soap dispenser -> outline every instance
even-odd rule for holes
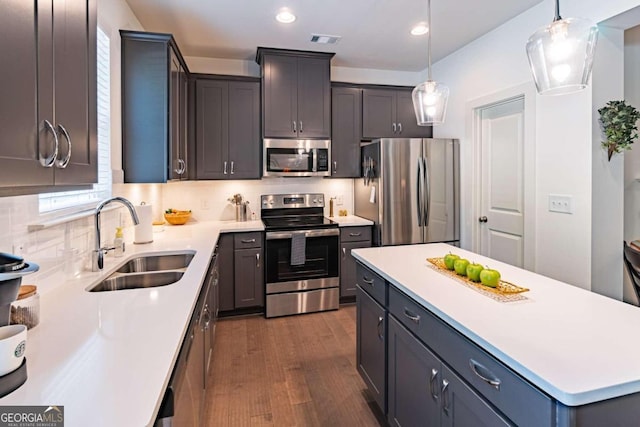
[[[122,257],[124,254],[125,248],[125,244],[124,244],[122,227],[116,227],[116,232],[114,242],[114,256],[118,257]]]

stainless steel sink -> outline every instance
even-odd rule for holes
[[[95,292],[114,291],[127,289],[146,288],[156,287],[169,285],[178,281],[183,275],[183,271],[161,271],[159,272],[153,272],[126,274],[121,274],[115,273],[105,279],[89,290],[91,292]]]
[[[116,271],[119,273],[129,273],[146,272],[166,270],[176,270],[186,268],[194,257],[194,252],[186,252],[184,253],[166,255],[154,255],[137,257],[130,260]]]

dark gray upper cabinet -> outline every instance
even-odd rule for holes
[[[354,178],[360,176],[360,142],[362,138],[362,89],[351,87],[332,87],[332,114],[331,155],[332,163],[331,167],[332,177],[339,178]]]
[[[411,95],[411,89],[398,88],[390,89],[384,89],[364,88],[363,93],[363,138],[368,139],[380,138],[421,137],[432,137],[432,126],[418,126],[413,107]]]
[[[260,130],[260,84],[258,80],[226,80],[200,76],[196,79],[196,123],[197,179],[259,179],[261,175],[260,165],[261,143],[259,134]]]
[[[261,66],[262,85],[263,137],[268,138],[331,138],[331,102],[330,63],[333,53],[328,53],[258,48],[256,60]]]
[[[3,3],[0,19],[0,53],[4,60],[0,73],[0,124],[2,131],[0,146],[0,186],[16,193],[31,193],[53,189],[57,186],[67,186],[91,184],[97,181],[96,57],[96,0],[68,0],[64,2],[41,1],[29,2],[10,0]]]
[[[121,30],[122,48],[122,108],[123,166],[125,183],[159,183],[177,179],[187,179],[192,173],[188,160],[188,120],[187,116],[188,94],[187,90],[188,70],[172,35]]]

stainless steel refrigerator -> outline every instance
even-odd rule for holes
[[[459,193],[459,141],[452,139],[378,139],[367,145],[361,147],[362,177],[354,182],[354,214],[375,222],[373,235],[374,245],[378,246],[441,242],[459,245],[460,232]]]

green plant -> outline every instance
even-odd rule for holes
[[[609,162],[614,153],[619,153],[632,147],[630,147],[638,136],[638,130],[636,122],[640,117],[640,112],[635,108],[623,101],[609,101],[605,106],[598,110],[600,115],[600,119],[606,138],[602,143],[603,148],[607,149]]]

